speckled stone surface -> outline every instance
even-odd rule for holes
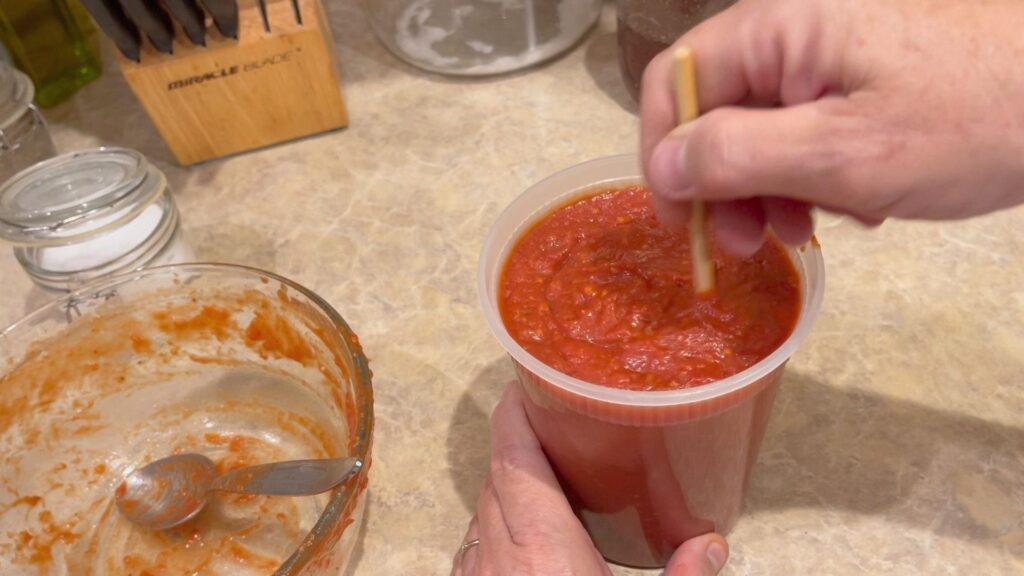
[[[107,56],[107,73],[69,102],[47,113],[61,151],[103,144],[136,147],[166,172],[183,215],[185,232],[200,258],[249,264],[279,272],[315,290],[335,306],[361,335],[375,372],[377,430],[369,509],[352,570],[355,575],[446,574],[471,515],[487,460],[487,418],[504,382],[512,377],[510,366],[485,326],[475,292],[476,258],[485,234],[500,210],[529,184],[561,168],[595,157],[634,150],[638,123],[618,78],[613,18],[606,18],[582,46],[550,65],[503,78],[460,81],[420,73],[392,58],[372,37],[356,0],[328,1],[352,122],[346,130],[184,169],[178,167]],[[1024,573],[1024,208],[990,216],[953,224],[889,222],[873,232],[828,215],[818,221],[828,272],[826,300],[815,330],[789,366],[751,487],[746,514],[730,537],[733,553],[726,575],[856,574],[944,574],[1007,575]],[[0,325],[12,322],[44,299],[7,250],[0,252]]]

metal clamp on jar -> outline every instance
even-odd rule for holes
[[[0,183],[27,167],[55,155],[56,151],[47,129],[45,119],[32,103],[35,88],[28,76],[0,61]]]
[[[136,151],[120,148],[101,148],[62,155],[37,164],[17,174],[0,187],[0,238],[15,245],[14,252],[20,264],[36,283],[48,288],[69,290],[94,279],[155,265],[193,261],[192,252],[182,238],[178,212],[163,173]]]

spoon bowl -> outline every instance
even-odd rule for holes
[[[200,512],[206,504],[209,492],[217,475],[214,464],[209,458],[199,454],[180,454],[156,460],[130,473],[115,491],[115,501],[118,509],[128,520],[138,525],[157,530],[167,529],[187,521]]]

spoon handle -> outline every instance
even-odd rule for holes
[[[363,466],[361,459],[348,458],[302,460],[290,461],[247,467],[225,473],[214,480],[212,489],[236,493],[268,495],[293,496],[315,495],[327,491],[344,482]]]

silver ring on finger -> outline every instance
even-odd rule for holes
[[[480,544],[480,538],[472,539],[461,544],[457,553],[458,558],[458,562],[461,564],[463,561],[467,552]]]

